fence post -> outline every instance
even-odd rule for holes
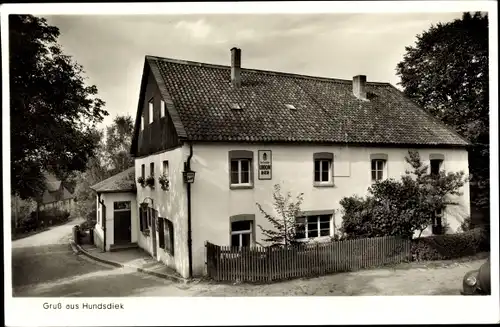
[[[272,281],[272,277],[271,260],[271,247],[267,247],[266,250],[266,266],[268,277],[268,281]]]

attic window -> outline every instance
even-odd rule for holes
[[[294,105],[290,104],[285,104],[285,107],[291,110],[296,110],[296,107]]]
[[[240,105],[236,103],[230,103],[230,105],[231,109],[236,110],[240,110],[242,109]]]

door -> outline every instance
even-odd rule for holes
[[[158,215],[158,211],[151,209],[152,220],[151,225],[152,246],[152,253],[154,258],[156,258],[157,254],[157,233]]]
[[[114,223],[114,244],[126,244],[131,243],[131,205],[130,201],[122,201],[118,202],[114,202],[114,215],[113,219]]]

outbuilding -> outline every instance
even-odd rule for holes
[[[94,230],[94,244],[103,251],[110,251],[127,248],[137,247],[137,237],[138,233],[135,176],[135,172],[134,167],[132,167],[90,187],[97,193],[97,221]]]

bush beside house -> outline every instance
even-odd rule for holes
[[[477,228],[461,233],[423,237],[412,240],[411,252],[413,260],[422,261],[443,260],[460,258],[461,257],[475,255],[476,253],[489,251],[489,231],[482,228]]]

